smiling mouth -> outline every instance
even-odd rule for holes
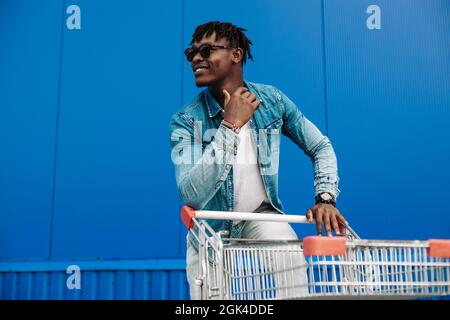
[[[200,67],[198,68],[194,71],[195,76],[196,75],[200,74],[202,73],[209,69],[210,68]]]

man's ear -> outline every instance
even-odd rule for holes
[[[232,54],[232,61],[235,63],[241,63],[241,61],[243,58],[243,50],[240,48],[235,48],[237,49],[233,49]]]

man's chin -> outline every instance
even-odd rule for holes
[[[197,79],[195,79],[195,83],[198,88],[201,87],[203,87],[211,85],[214,81],[210,79],[211,80],[203,79],[201,77]]]
[[[196,81],[195,83],[198,88],[208,86],[208,82],[204,81]]]

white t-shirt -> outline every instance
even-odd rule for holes
[[[269,202],[257,162],[257,149],[253,139],[251,129],[248,121],[241,129],[238,135],[240,139],[235,162],[233,166],[234,203],[234,211],[243,212],[252,212],[258,208],[263,201]],[[234,221],[233,225],[239,223],[239,221]]]

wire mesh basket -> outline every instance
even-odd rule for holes
[[[307,223],[305,216],[207,211],[196,211],[184,205],[181,212],[182,219],[197,243],[199,251],[199,274],[196,281],[196,287],[202,299],[246,300],[281,299],[396,299],[450,295],[450,240],[407,241],[363,240],[349,227],[345,228],[343,237],[326,237],[310,236],[300,240],[274,241],[247,239],[232,239],[224,237],[225,232],[215,232],[204,219],[279,221],[294,223]]]

